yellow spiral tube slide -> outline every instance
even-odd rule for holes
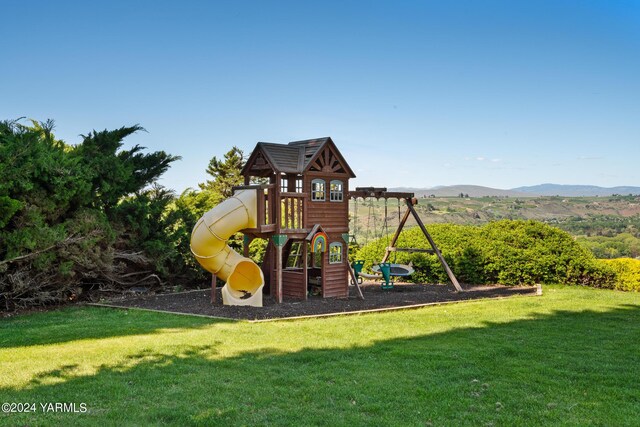
[[[263,273],[258,265],[248,258],[242,256],[228,246],[227,241],[237,231],[247,228],[255,228],[257,220],[257,194],[255,190],[239,190],[232,196],[210,210],[199,219],[192,232],[190,244],[192,253],[203,268],[212,273],[226,282],[222,290],[223,304],[228,305],[248,305],[262,307],[262,290],[264,283]]]

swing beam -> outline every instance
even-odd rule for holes
[[[380,187],[358,187],[353,191],[349,191],[349,197],[356,199],[373,197],[377,199],[384,198],[385,200],[391,198],[402,199],[405,201],[407,208],[389,245],[386,249],[385,254],[381,262],[387,262],[391,253],[397,251],[420,252],[430,250],[421,250],[413,248],[402,249],[396,247],[397,240],[410,215],[412,215],[432,248],[432,252],[437,256],[442,266],[456,290],[461,293],[463,290],[459,283],[425,226],[414,207],[418,202],[413,193],[407,192],[388,192],[386,188]]]

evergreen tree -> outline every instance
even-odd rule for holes
[[[84,140],[73,152],[74,156],[80,157],[91,182],[91,197],[95,207],[104,208],[109,212],[123,197],[142,190],[160,177],[169,168],[171,163],[181,158],[161,151],[146,153],[141,152],[146,148],[136,145],[128,150],[122,150],[124,138],[136,132],[145,130],[141,126],[135,125],[110,131],[106,130],[98,132],[94,131],[87,135],[82,135]]]
[[[123,138],[143,128],[136,125],[111,131],[92,132],[76,147],[54,138],[52,121],[25,126],[16,121],[0,121],[0,309],[73,300],[87,290],[95,288],[117,290],[139,283],[160,283],[159,275],[171,269],[165,267],[178,258],[171,236],[164,231],[172,220],[165,217],[163,212],[174,196],[160,188],[145,189],[159,178],[178,157],[161,152],[142,153],[143,147],[137,146],[122,151]]]
[[[241,171],[244,165],[243,151],[235,146],[225,154],[221,161],[215,155],[210,161],[206,171],[213,179],[199,185],[202,190],[209,190],[220,195],[221,200],[229,197],[233,194],[232,187],[244,184],[244,181]]]

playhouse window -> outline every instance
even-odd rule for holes
[[[311,184],[311,201],[325,201],[325,181],[321,179],[314,179]]]
[[[342,263],[343,246],[340,242],[335,242],[330,244],[329,253],[329,263],[331,264]]]
[[[330,201],[338,202],[342,202],[343,200],[343,184],[341,181],[337,180],[332,180],[330,183]]]
[[[296,186],[295,184],[296,193],[302,193],[303,191],[303,179],[301,178],[296,178]]]

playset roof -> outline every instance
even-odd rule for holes
[[[333,142],[330,137],[320,138],[296,141],[291,142],[287,144],[283,144],[264,142],[258,142],[242,171],[243,175],[251,174],[251,170],[255,165],[259,157],[262,155],[272,170],[282,173],[290,173],[301,174],[307,171],[325,147],[331,150],[346,173],[351,177],[355,177],[355,175]]]

